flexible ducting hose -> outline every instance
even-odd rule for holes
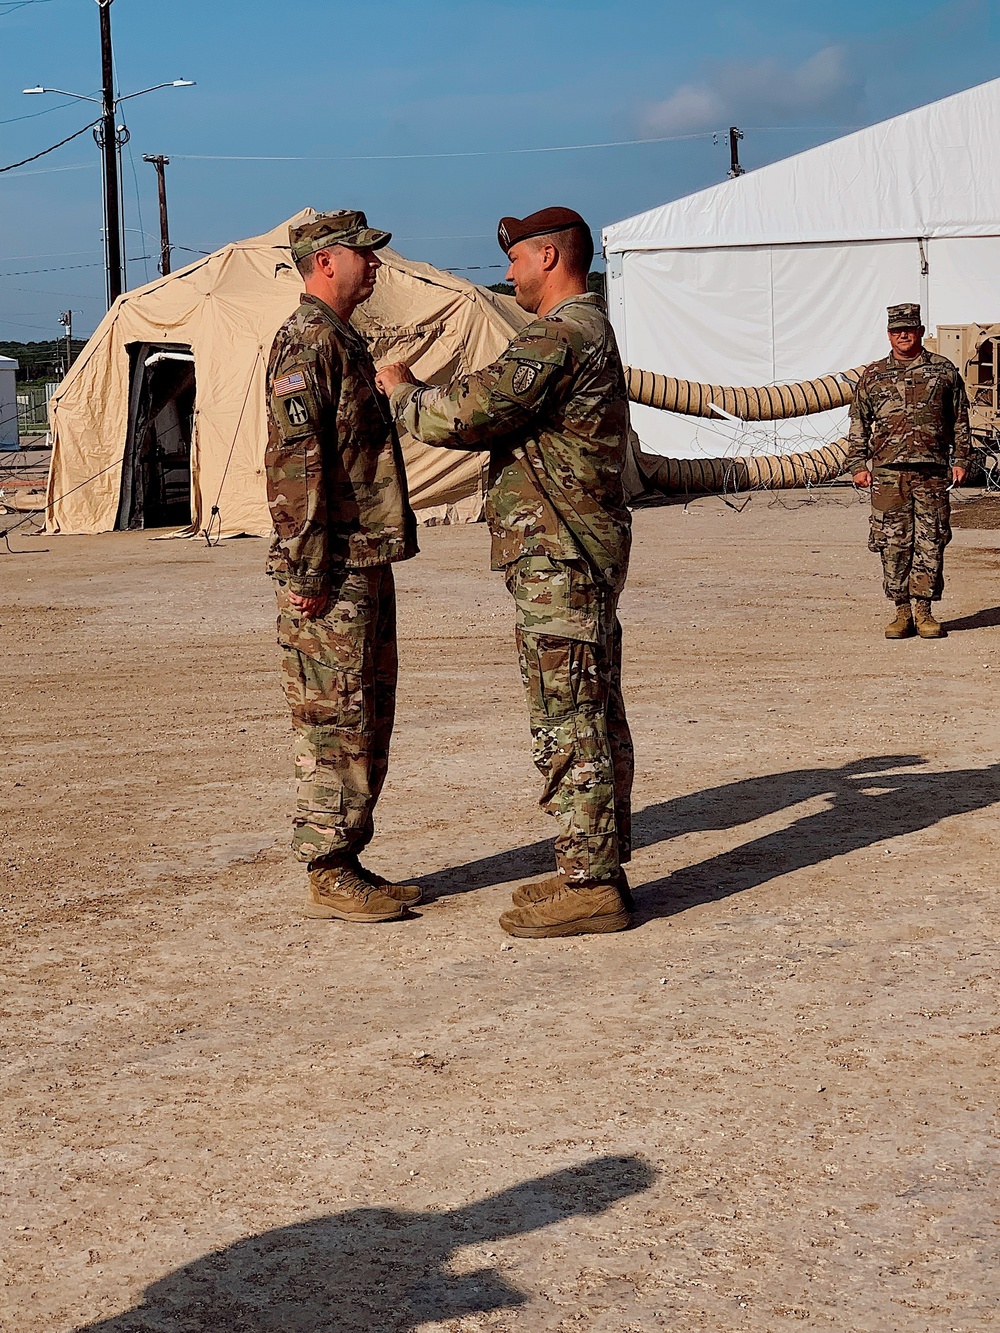
[[[638,466],[649,488],[669,494],[714,493],[733,493],[817,485],[833,481],[841,474],[847,454],[847,444],[842,440],[814,450],[787,455],[771,455],[694,459],[667,458],[637,451]]]
[[[757,387],[736,387],[704,384],[625,367],[629,398],[634,402],[680,414],[708,418],[713,417],[713,405],[745,421],[763,421],[787,419],[822,412],[849,405],[853,398],[854,389],[864,367],[801,382]]]

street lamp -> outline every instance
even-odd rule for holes
[[[181,79],[176,79],[125,95],[112,100],[115,106],[122,101],[142,95],[146,93],[169,87],[183,87],[196,86],[196,81]],[[103,100],[99,98],[41,86],[22,89],[23,94],[31,95],[47,93],[54,93],[59,95],[92,102],[99,105],[103,105]]]
[[[103,90],[101,98],[38,85],[23,90],[24,94],[33,95],[51,93],[96,104],[102,108],[101,124],[94,127],[94,137],[103,154],[104,205],[107,304],[109,308],[123,291],[123,260],[122,249],[119,156],[121,146],[129,139],[126,127],[116,125],[116,114],[119,103],[165,88],[195,86],[195,81],[179,79],[162,83],[119,97],[114,97],[110,28],[110,0],[98,0],[100,12]]]

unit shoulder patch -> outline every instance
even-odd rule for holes
[[[516,365],[511,378],[511,387],[515,396],[524,396],[530,391],[543,368],[541,363],[523,359]]]
[[[318,429],[319,422],[316,399],[311,389],[298,389],[293,385],[292,390],[286,390],[280,395],[274,390],[271,399],[271,407],[276,424],[285,440],[290,441],[310,434]]]
[[[295,427],[301,427],[309,421],[309,411],[306,405],[305,397],[301,395],[289,396],[284,406],[290,424]]]
[[[540,402],[547,392],[554,375],[561,369],[550,363],[526,357],[522,353],[515,358],[508,359],[493,392],[500,397],[526,404],[534,404]]]

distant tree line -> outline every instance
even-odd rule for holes
[[[58,338],[50,341],[28,342],[0,342],[0,356],[17,359],[19,366],[15,376],[18,381],[32,381],[40,379],[60,379],[65,372],[66,338]],[[72,354],[74,361],[86,344],[86,339],[72,339]]]

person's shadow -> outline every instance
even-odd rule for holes
[[[534,1231],[574,1217],[600,1215],[620,1200],[650,1188],[658,1173],[637,1156],[603,1157],[523,1183],[475,1203],[447,1212],[417,1212],[363,1207],[265,1232],[201,1257],[148,1286],[139,1307],[76,1331],[86,1333],[408,1333],[424,1323],[525,1306],[531,1298],[490,1266],[460,1276],[446,1269],[456,1250]]]
[[[699,903],[713,901],[884,840],[932,826],[945,818],[1000,802],[1000,765],[939,773],[919,771],[926,761],[918,755],[875,756],[839,766],[822,766],[740,780],[646,807],[634,816],[634,847],[648,847],[687,833],[731,829],[816,798],[828,797],[829,807],[699,864],[683,867],[636,890],[639,922],[650,916],[670,915]],[[552,873],[552,843],[546,839],[427,876],[423,882],[441,896],[514,880],[533,873]]]
[[[769,812],[767,799],[759,803],[755,783],[770,787],[776,797],[774,811],[814,797],[827,797],[827,808],[804,816],[785,828],[761,836],[700,863],[683,867],[644,887],[639,895],[640,917],[671,915],[694,905],[720,899],[877,843],[927,829],[944,819],[994,805],[1000,800],[1000,763],[974,769],[930,773],[915,767],[926,762],[918,757],[900,756],[860,761],[834,769],[808,770],[714,790],[712,803],[730,807],[735,817],[717,825],[705,821],[701,827],[726,827]],[[738,788],[752,786],[748,806]],[[892,771],[903,767],[914,771]]]
[[[953,619],[943,622],[945,628],[949,633],[988,628],[1000,626],[1000,607],[993,607],[980,610],[966,616]]]

